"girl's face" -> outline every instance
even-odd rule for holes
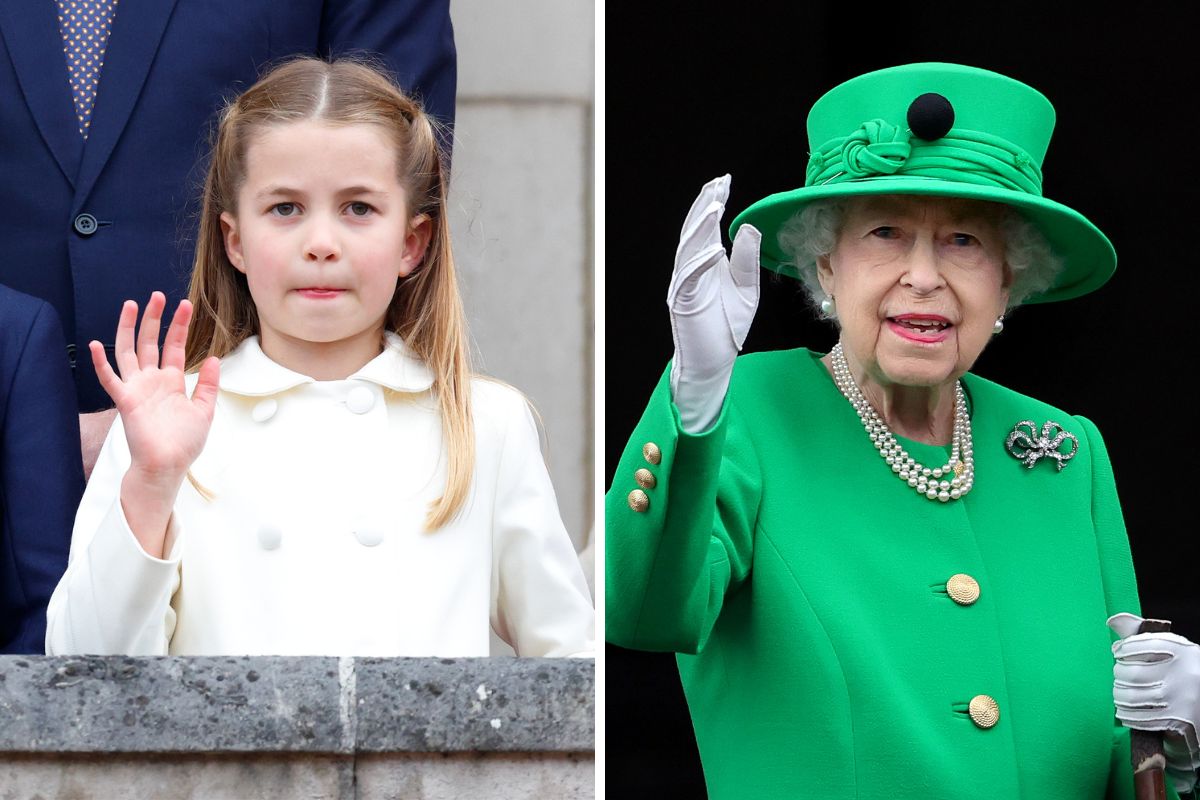
[[[405,191],[397,179],[395,147],[379,127],[369,124],[334,126],[310,120],[265,128],[251,142],[246,153],[245,180],[237,199],[237,214],[221,214],[226,251],[232,264],[245,275],[259,316],[263,352],[281,365],[318,379],[345,378],[378,354],[386,312],[399,279],[409,275],[421,262],[429,242],[431,226],[425,215],[411,215]]]

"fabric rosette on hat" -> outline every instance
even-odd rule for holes
[[[779,273],[798,278],[797,269],[778,242],[777,233],[788,220],[812,200],[892,194],[940,196],[1009,204],[1039,229],[1064,266],[1051,286],[1024,299],[1029,303],[1060,301],[1080,296],[1101,287],[1116,270],[1116,252],[1106,236],[1079,212],[1043,196],[1041,167],[1055,123],[1055,110],[1045,96],[1028,85],[988,70],[947,63],[920,63],[885,69],[856,77],[830,90],[815,103],[808,117],[809,156],[804,187],[767,196],[742,212],[731,224],[731,238],[744,223],[763,231],[761,264]]]

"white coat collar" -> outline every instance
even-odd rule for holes
[[[251,336],[221,360],[220,388],[225,391],[248,396],[260,396],[278,393],[302,384],[318,382],[311,377],[295,372],[272,361],[261,349],[258,336]],[[385,333],[386,339],[384,351],[346,380],[366,380],[400,392],[420,392],[428,390],[433,384],[433,372],[406,344],[399,335],[389,331]]]

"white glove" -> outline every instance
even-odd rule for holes
[[[670,380],[672,397],[679,410],[684,431],[695,434],[710,428],[720,414],[735,360],[749,330],[759,299],[759,251],[762,234],[750,225],[740,227],[729,259],[721,242],[720,225],[731,180],[729,174],[706,183],[692,206],[683,225],[667,300],[671,318],[675,351]]]
[[[1121,613],[1108,618],[1108,626],[1123,638],[1113,644],[1114,665],[1114,698],[1117,718],[1128,728],[1164,732],[1164,752],[1167,759],[1167,771],[1177,792],[1191,791],[1197,780],[1196,770],[1200,767],[1200,744],[1196,726],[1200,718],[1200,646],[1179,635],[1167,632],[1136,634],[1143,619],[1133,614]]]

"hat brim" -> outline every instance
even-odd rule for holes
[[[994,187],[909,176],[873,176],[869,178],[798,189],[769,196],[751,205],[734,219],[730,228],[731,239],[742,225],[749,224],[762,231],[761,266],[798,279],[798,273],[780,248],[775,234],[788,220],[808,203],[819,199],[893,194],[947,197],[996,202],[1015,207],[1043,233],[1055,254],[1064,259],[1064,267],[1051,288],[1025,298],[1024,303],[1041,303],[1068,300],[1094,291],[1109,280],[1116,268],[1116,253],[1108,238],[1084,216],[1066,206],[1038,196]]]

